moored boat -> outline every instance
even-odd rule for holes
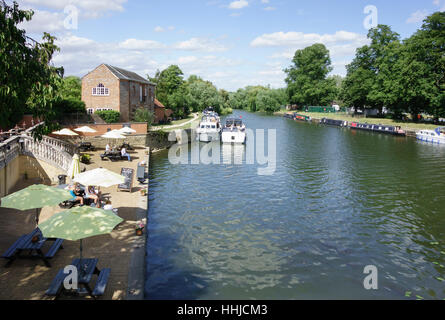
[[[406,136],[406,131],[402,130],[400,126],[393,126],[370,124],[366,123],[364,124],[362,123],[352,122],[348,124],[351,129],[353,129],[362,130],[388,134]]]
[[[220,119],[217,113],[213,112],[209,112],[204,115],[201,120],[198,127],[196,132],[197,134],[197,140],[204,142],[219,141],[221,134],[221,129]]]
[[[240,119],[238,119],[230,118],[226,120],[226,123],[222,130],[221,137],[222,142],[225,143],[244,144],[246,141],[246,128],[242,120]]]
[[[432,143],[443,144],[445,144],[445,127],[440,127],[435,130],[422,130],[416,133],[416,138],[421,141]]]
[[[327,125],[343,127],[347,127],[348,126],[348,122],[347,121],[322,118],[320,122],[321,123]]]

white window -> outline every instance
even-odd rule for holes
[[[97,87],[93,88],[92,89],[92,95],[95,96],[109,96],[109,89],[105,87],[102,83],[99,83]]]
[[[140,102],[143,102],[143,88],[140,84],[139,88],[140,86]]]
[[[88,108],[87,110],[87,114],[91,115],[92,114],[94,113],[94,109],[92,108]]]

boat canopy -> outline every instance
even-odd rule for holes
[[[242,126],[242,124],[243,124],[241,119],[227,119],[226,122],[226,126],[228,127],[233,125],[238,126]]]

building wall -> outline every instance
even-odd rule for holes
[[[84,101],[86,105],[87,110],[91,108],[95,111],[99,108],[109,108],[114,110],[120,112],[120,92],[119,79],[114,75],[103,65],[101,65],[90,73],[82,78],[82,101]],[[102,83],[105,87],[109,89],[109,96],[92,96],[92,89],[98,86],[99,83]]]
[[[0,170],[0,197],[3,197],[10,193],[10,191],[16,184],[19,181],[20,177],[20,165],[19,158],[16,158],[10,162],[7,166],[1,169]]]

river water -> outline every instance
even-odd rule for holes
[[[445,299],[445,148],[421,143],[412,139],[297,122],[279,117],[235,111],[235,116],[242,116],[249,129],[277,129],[277,159],[275,174],[262,176],[258,175],[259,164],[170,164],[167,151],[153,154],[151,160],[148,225],[147,265],[145,295],[147,299],[405,299]],[[364,270],[369,264],[378,268],[378,290],[364,289]],[[220,149],[221,159],[228,158],[242,159],[246,154],[245,147],[235,149]]]

